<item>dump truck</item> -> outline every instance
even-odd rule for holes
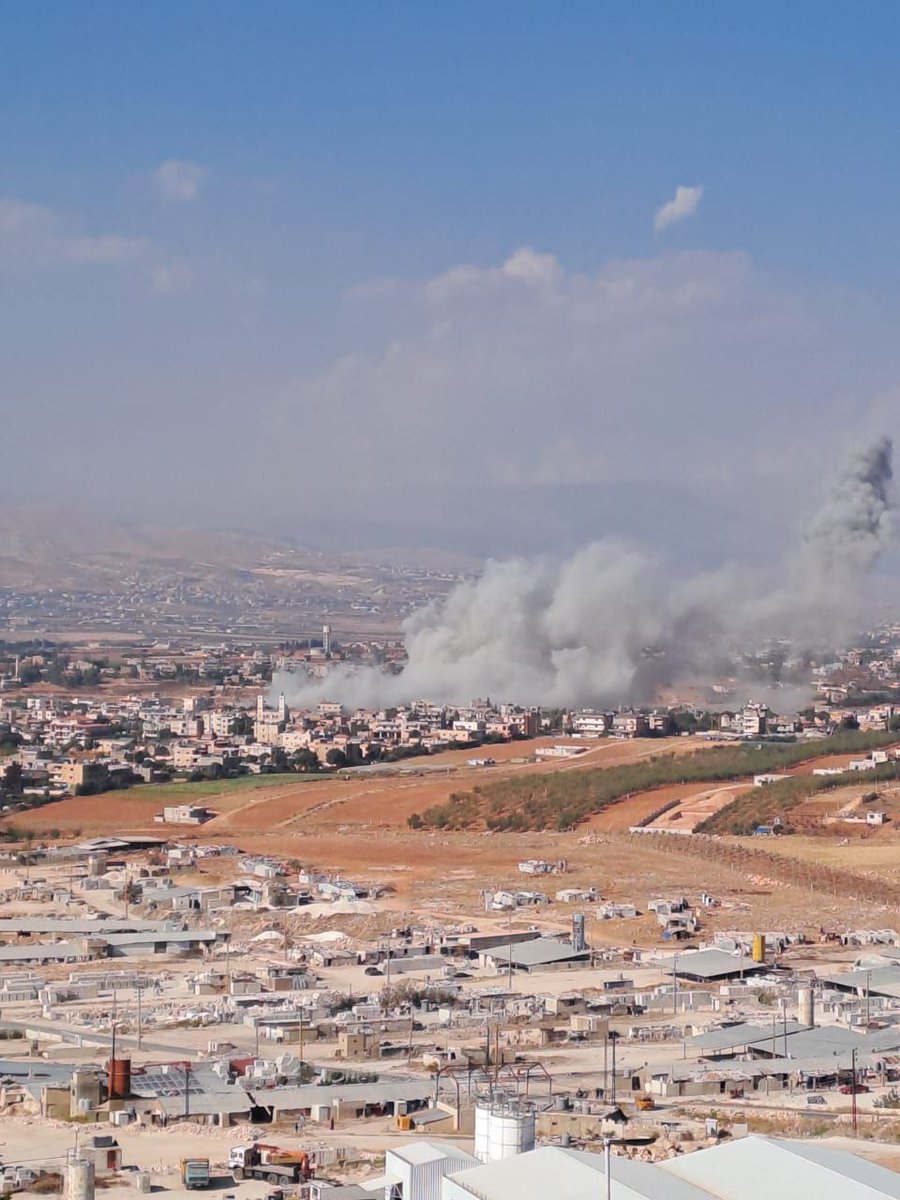
[[[229,1152],[228,1164],[235,1180],[252,1179],[260,1180],[273,1184],[293,1184],[310,1180],[312,1173],[309,1154],[302,1150],[290,1150],[262,1143],[232,1147]]]
[[[208,1188],[210,1181],[210,1166],[208,1158],[185,1158],[180,1161],[181,1179],[183,1184],[187,1189]]]

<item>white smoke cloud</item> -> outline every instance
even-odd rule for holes
[[[793,550],[776,570],[757,571],[733,567],[690,578],[675,578],[640,549],[610,538],[588,545],[560,565],[546,560],[490,562],[479,579],[459,585],[448,597],[413,614],[405,628],[408,662],[401,676],[339,669],[318,685],[305,686],[295,674],[278,676],[272,690],[284,690],[293,703],[308,703],[325,695],[351,705],[380,705],[418,698],[455,703],[486,695],[518,702],[565,705],[649,700],[659,682],[703,676],[726,651],[756,637],[785,634],[811,645],[839,637],[853,620],[865,581],[891,540],[894,525],[890,498],[892,444],[883,436],[851,453]]]

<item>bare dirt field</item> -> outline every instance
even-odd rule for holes
[[[471,752],[460,751],[405,766],[402,773],[361,772],[350,777],[276,777],[271,784],[225,788],[201,799],[220,815],[202,827],[163,827],[152,822],[162,805],[161,789],[146,788],[67,800],[20,815],[12,822],[37,834],[52,829],[88,834],[144,831],[176,837],[179,841],[232,842],[249,852],[269,853],[392,887],[392,908],[413,913],[438,912],[471,915],[482,907],[480,889],[540,889],[552,898],[561,887],[594,887],[606,898],[632,901],[642,908],[655,893],[711,891],[723,904],[708,914],[706,925],[725,929],[772,928],[891,923],[888,906],[875,895],[865,902],[853,897],[853,879],[900,884],[900,839],[890,827],[865,840],[833,836],[755,840],[753,864],[730,861],[701,840],[628,834],[624,831],[668,800],[677,798],[686,823],[749,783],[702,788],[692,783],[628,796],[574,832],[513,834],[413,832],[405,825],[408,815],[491,778],[634,762],[665,751],[684,753],[698,748],[694,739],[590,743],[588,752],[574,759],[545,763],[512,761],[560,738],[490,748],[496,767],[467,767]],[[604,923],[601,937],[628,942],[655,934],[654,924],[644,920]],[[854,872],[847,886],[820,888],[805,865],[799,880],[797,865],[820,863]],[[518,873],[517,862],[529,858],[569,861],[567,874],[535,879]],[[539,911],[543,920],[566,924],[572,915],[570,906],[552,903]],[[715,846],[740,845],[737,839],[717,839]],[[166,788],[167,803],[178,788]],[[213,859],[201,870],[214,873]]]
[[[10,826],[41,833],[54,828],[66,833],[78,829],[84,834],[160,829],[152,820],[165,804],[196,800],[220,814],[202,829],[211,838],[232,834],[289,829],[298,833],[347,823],[364,824],[378,829],[404,827],[409,814],[447,799],[451,792],[468,790],[481,783],[523,772],[531,774],[620,765],[635,762],[663,753],[688,753],[698,749],[697,743],[688,738],[581,743],[587,751],[570,760],[532,761],[537,748],[566,743],[566,738],[545,738],[482,748],[478,751],[456,750],[399,765],[393,773],[374,770],[336,776],[276,776],[269,787],[254,778],[251,790],[225,785],[219,790],[204,788],[201,796],[187,788],[180,799],[178,786],[138,786],[126,792],[71,798],[11,818]],[[495,767],[469,767],[465,763],[474,756],[495,758]]]

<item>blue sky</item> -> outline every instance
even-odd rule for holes
[[[609,489],[673,488],[716,541],[715,514],[740,509],[749,490],[766,489],[774,515],[821,474],[821,462],[847,437],[893,418],[900,368],[894,342],[898,245],[897,58],[900,11],[895,4],[767,3],[192,4],[128,5],[5,4],[0,19],[5,66],[0,75],[0,194],[10,205],[0,257],[9,433],[61,446],[47,479],[12,466],[0,493],[9,502],[78,495],[88,505],[102,496],[91,461],[103,457],[124,514],[251,524],[254,505],[273,505],[302,540],[328,486],[352,493],[325,513],[340,537],[393,537],[391,520],[369,529],[373,495],[406,507],[429,480],[416,466],[436,439],[444,446],[443,501],[400,539],[466,542],[468,523],[452,532],[441,514],[477,485],[501,512],[566,510],[565,488],[592,488],[607,513]],[[769,438],[755,436],[726,476],[707,469],[743,426],[722,411],[756,405],[786,461],[764,462]],[[217,474],[165,435],[175,424],[206,461],[239,452],[242,467],[228,503],[207,499]],[[482,461],[470,437],[443,436],[442,419],[456,411],[491,440],[510,434],[499,465]],[[523,246],[558,263],[525,297],[519,275],[491,276]],[[460,302],[421,288],[464,263],[482,271]],[[653,215],[681,187],[703,188],[693,213],[655,232]],[[690,427],[680,468],[678,432],[654,418],[669,383]],[[498,522],[498,551],[555,538],[558,520],[524,536],[507,516]],[[335,467],[304,449],[326,437],[347,443],[348,486]],[[638,285],[649,306],[625,322],[607,304],[612,281],[630,296]],[[160,166],[177,163],[190,196],[167,197]],[[559,446],[543,458],[545,413],[552,412]],[[638,411],[650,444],[639,448],[625,417]],[[663,329],[652,301],[661,286],[669,298]],[[719,298],[685,312],[684,299],[713,291]],[[603,282],[592,290],[585,322],[580,279]],[[616,263],[635,264],[622,283]]]

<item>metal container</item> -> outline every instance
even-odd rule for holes
[[[131,1058],[110,1058],[109,1063],[109,1100],[127,1099],[131,1093]]]
[[[483,1163],[503,1160],[535,1149],[535,1118],[533,1109],[511,1103],[496,1103],[476,1107],[475,1117],[475,1136],[474,1155]]]
[[[754,933],[752,939],[752,949],[751,953],[752,959],[755,963],[761,963],[765,962],[766,952],[766,945],[765,934],[761,933]]]

